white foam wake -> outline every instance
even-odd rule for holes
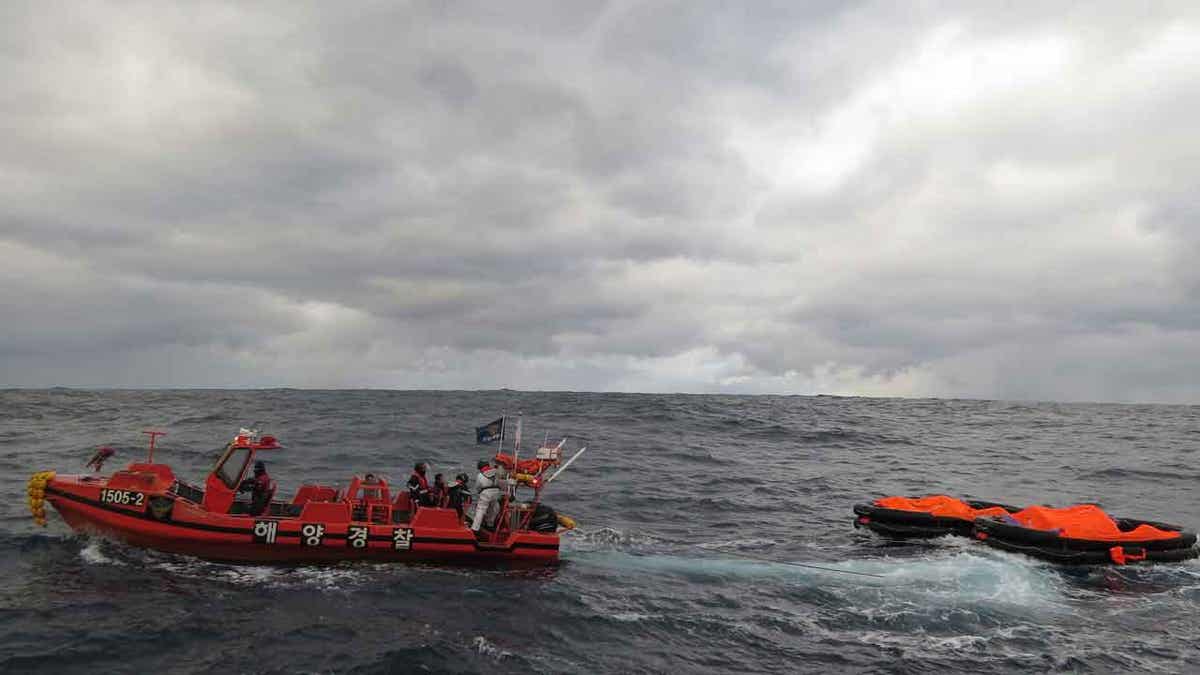
[[[105,554],[102,550],[103,540],[96,538],[92,538],[88,542],[78,553],[84,562],[93,565],[106,565],[125,566],[124,562]]]

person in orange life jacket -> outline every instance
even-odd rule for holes
[[[460,520],[462,519],[465,507],[469,498],[468,475],[464,473],[460,473],[455,478],[455,483],[448,488],[446,502],[449,507],[455,509]]]
[[[427,465],[422,462],[416,464],[408,482],[411,497],[413,504],[418,504],[424,506],[430,506],[434,505],[428,481],[426,477]]]
[[[495,512],[498,508],[501,495],[500,481],[495,468],[491,467],[487,460],[480,460],[477,465],[479,472],[476,478],[476,506],[471,528],[474,532],[478,533],[486,518],[489,523],[493,523],[495,519]]]
[[[268,508],[271,495],[271,480],[262,461],[256,461],[253,470],[253,478],[246,478],[238,488],[238,492],[251,492],[251,500],[248,511],[252,515],[256,516],[261,514]]]
[[[439,473],[434,476],[434,483],[431,490],[431,496],[434,505],[438,507],[445,507],[448,487],[444,480],[443,474]]]

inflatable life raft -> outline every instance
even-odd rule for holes
[[[1197,538],[1195,533],[1182,531],[1180,526],[1157,522],[1111,517],[1095,504],[1086,504],[1059,508],[1032,506],[1011,515],[1000,514],[978,518],[974,524],[974,537],[989,546],[1003,550],[1022,553],[1061,564],[1076,565],[1140,562],[1174,562],[1196,558],[1200,553],[1194,546]]]
[[[975,519],[983,517],[1008,515],[1020,510],[1016,507],[991,502],[974,500],[962,500],[944,495],[929,495],[921,497],[890,496],[877,499],[872,502],[856,504],[853,508],[855,515],[854,524],[856,528],[866,528],[889,538],[929,538],[949,535],[972,536]]]

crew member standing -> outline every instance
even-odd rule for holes
[[[448,487],[445,481],[442,473],[437,473],[434,478],[434,482],[431,491],[431,496],[433,504],[440,508],[444,508],[446,504]]]
[[[416,464],[408,482],[412,503],[424,506],[432,506],[433,502],[428,481],[426,477],[427,466],[423,461]]]
[[[477,465],[479,472],[476,478],[476,508],[471,528],[477,535],[486,517],[489,522],[494,522],[494,511],[498,507],[501,494],[496,469],[490,466],[488,460],[480,460]]]
[[[455,483],[448,488],[447,503],[449,507],[455,509],[460,521],[463,519],[464,509],[469,497],[469,488],[468,484],[469,478],[466,473],[459,473],[455,478]]]

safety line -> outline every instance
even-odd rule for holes
[[[837,573],[884,579],[889,578],[885,575],[864,572],[860,572],[804,563],[784,561],[747,554],[739,552],[716,550],[715,552],[719,554],[749,559],[758,561],[818,570]],[[714,549],[708,548],[698,544],[691,545],[713,553]]]

